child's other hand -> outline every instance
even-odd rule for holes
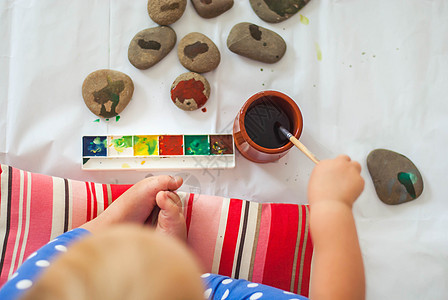
[[[158,220],[157,224],[156,231],[160,232],[166,235],[173,236],[179,238],[184,241],[186,240],[186,223],[185,218],[182,212],[182,205],[181,201],[179,197],[176,193],[169,191],[159,191],[156,196],[156,201],[157,205],[160,209],[158,216]]]
[[[326,201],[338,201],[347,205],[351,208],[353,204],[364,188],[364,179],[360,176],[361,168],[359,163],[355,161],[351,161],[350,157],[346,155],[341,155],[334,159],[322,161],[316,165],[311,175],[308,187],[308,198],[310,205]]]

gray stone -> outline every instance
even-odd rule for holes
[[[230,9],[233,6],[234,2],[233,0],[191,0],[192,3],[197,12],[201,17],[206,18],[213,18],[218,16]]]
[[[134,89],[134,85],[130,77],[122,72],[106,69],[102,69],[93,72],[87,76],[82,85],[82,95],[87,106],[94,114],[100,117],[109,118],[113,117],[121,113],[131,100]]]
[[[283,38],[273,31],[251,23],[244,22],[235,25],[231,30],[227,39],[227,47],[233,52],[251,59],[267,63],[274,63],[280,60],[286,51],[286,44]]]
[[[385,149],[378,149],[371,151],[367,158],[367,163],[368,169],[373,181],[376,192],[381,201],[387,204],[394,205],[408,202],[414,200],[420,196],[423,190],[423,179],[418,169],[408,158],[401,154]]]
[[[178,49],[178,56],[181,64],[190,71],[200,73],[208,72],[215,69],[220,64],[220,53],[214,42],[201,33],[194,32],[188,34],[179,42]]]
[[[155,22],[160,25],[169,25],[175,22],[180,19],[184,12],[187,4],[187,0],[148,0],[147,8],[150,18]]]
[[[190,72],[179,75],[173,83],[171,87],[171,98],[173,102],[180,108],[187,111],[192,111],[202,107],[207,101],[210,95],[210,87],[209,83],[206,78],[201,75],[197,73]]]
[[[255,13],[263,20],[270,23],[278,23],[283,21],[287,19],[295,14],[307,4],[310,0],[250,0],[250,3]]]
[[[131,41],[128,50],[128,58],[132,65],[139,69],[148,69],[160,61],[173,49],[176,42],[176,33],[170,27],[164,26],[160,27],[145,29],[137,33]]]

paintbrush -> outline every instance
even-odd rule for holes
[[[315,155],[308,150],[302,143],[285,128],[278,122],[276,122],[275,125],[286,138],[288,139],[300,150],[310,159],[316,164],[320,162],[319,161],[315,156]]]

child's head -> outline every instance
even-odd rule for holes
[[[85,238],[73,244],[68,251],[57,258],[25,295],[23,299],[75,299],[131,299],[135,300],[162,299],[203,299],[203,288],[200,278],[200,270],[193,256],[181,242],[154,232],[141,226],[129,225],[122,225]]]

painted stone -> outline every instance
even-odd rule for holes
[[[201,17],[206,18],[213,18],[218,16],[230,9],[233,6],[234,2],[233,0],[191,0],[194,7],[197,12]]]
[[[137,33],[131,41],[128,50],[128,58],[132,65],[139,69],[148,69],[160,61],[173,49],[176,42],[176,33],[169,26],[162,26],[158,27],[145,29]]]
[[[251,59],[267,63],[274,63],[280,60],[286,52],[286,43],[282,37],[276,33],[270,30],[254,24],[246,22],[241,22],[243,23],[236,24],[231,30],[227,39],[227,46],[231,51],[235,53]]]
[[[420,196],[423,190],[423,182],[421,174],[417,168],[408,158],[401,154],[385,149],[378,149],[371,151],[367,158],[367,163],[368,169],[373,181],[376,192],[381,201],[387,204],[394,205],[408,202],[414,200]]]
[[[82,95],[87,106],[95,115],[105,118],[110,118],[119,115],[129,103],[132,97],[134,89],[134,85],[133,82],[129,76],[121,72],[108,69],[101,69],[93,72],[87,76],[82,85]]]
[[[278,23],[283,21],[287,19],[295,14],[305,6],[310,0],[249,0],[253,10],[258,16],[263,20],[270,23]]]
[[[199,74],[193,72],[189,72],[180,75],[174,82],[171,87],[171,98],[174,103],[180,108],[187,111],[192,111],[197,109],[203,106],[207,101],[210,95],[210,87],[209,83],[206,78]]]
[[[196,32],[188,33],[179,43],[178,48],[178,57],[181,64],[190,71],[200,73],[208,72],[215,69],[220,64],[220,53],[213,41],[203,34]]]
[[[180,19],[184,12],[187,4],[187,0],[148,0],[147,7],[148,13],[151,19],[155,22],[160,25],[169,25],[175,22]]]

